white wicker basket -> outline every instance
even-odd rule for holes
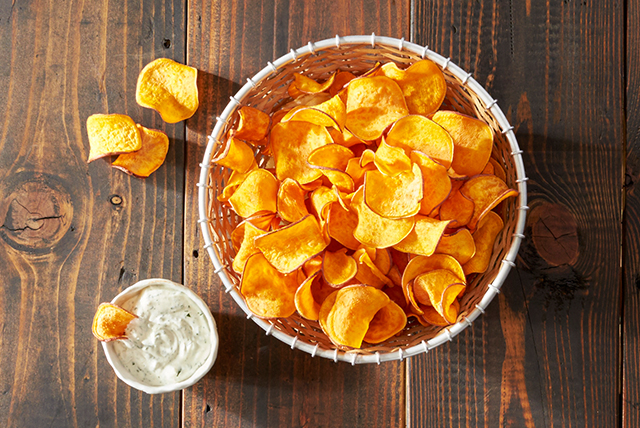
[[[479,316],[498,293],[514,262],[523,237],[527,206],[526,176],[520,150],[513,129],[494,99],[466,72],[450,61],[427,48],[400,39],[372,36],[349,36],[330,39],[308,44],[281,57],[250,78],[231,100],[219,117],[208,142],[201,168],[198,197],[199,201],[199,219],[207,251],[225,289],[250,318],[269,334],[294,348],[302,350],[312,355],[355,364],[398,360],[425,352],[452,339],[471,324]],[[398,335],[381,344],[345,352],[332,345],[317,324],[296,316],[285,319],[264,320],[254,316],[248,309],[238,290],[239,276],[230,268],[233,252],[229,235],[230,228],[241,220],[230,210],[220,206],[215,197],[229,174],[210,161],[221,146],[219,141],[229,127],[234,125],[237,119],[236,109],[242,105],[249,105],[270,113],[280,100],[287,97],[287,87],[296,71],[316,79],[325,78],[338,68],[358,73],[372,67],[377,62],[393,61],[404,66],[427,57],[441,67],[448,84],[448,91],[444,106],[481,118],[493,128],[495,135],[494,157],[503,164],[507,175],[507,184],[519,190],[519,198],[505,201],[503,209],[505,227],[497,239],[490,265],[486,273],[477,276],[469,285],[469,290],[461,300],[460,316],[455,324],[447,327],[424,327],[414,320]]]

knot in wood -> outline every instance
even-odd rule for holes
[[[532,226],[532,236],[534,245],[539,255],[548,263],[553,266],[568,265],[574,264],[577,260],[579,253],[579,243],[577,229],[577,224],[574,217],[564,205],[546,203],[535,208],[531,214],[530,219]]]

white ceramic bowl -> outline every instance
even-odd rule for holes
[[[183,381],[171,384],[159,386],[152,386],[144,384],[135,379],[130,373],[122,364],[115,352],[114,345],[114,341],[101,343],[106,357],[116,374],[118,378],[128,385],[149,394],[157,394],[171,392],[181,390],[193,385],[197,382],[212,368],[217,356],[219,340],[215,321],[207,305],[199,296],[189,289],[181,285],[166,279],[153,278],[140,281],[124,290],[115,297],[110,303],[120,305],[130,297],[144,288],[154,285],[160,285],[180,291],[190,297],[206,317],[211,333],[211,351],[205,362],[195,371],[191,377]]]

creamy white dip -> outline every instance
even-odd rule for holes
[[[194,301],[186,294],[181,291],[160,285],[152,285],[143,289],[119,305],[140,317],[131,321],[126,330],[127,339],[114,341],[114,350],[121,363],[139,382],[151,386],[159,386],[172,384],[186,380],[206,361],[211,352],[211,333],[206,316]]]

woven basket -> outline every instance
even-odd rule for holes
[[[295,348],[300,349],[312,355],[355,364],[398,360],[424,352],[452,339],[475,320],[495,297],[514,263],[523,236],[527,206],[526,180],[523,162],[513,129],[494,99],[468,74],[450,61],[424,47],[398,39],[372,36],[350,36],[324,40],[291,51],[268,65],[247,82],[231,100],[219,117],[209,140],[201,167],[199,185],[199,215],[206,249],[225,288],[247,315],[269,334]],[[321,330],[318,323],[309,321],[296,314],[287,319],[265,320],[255,317],[248,309],[239,291],[240,277],[231,267],[235,252],[229,235],[241,219],[229,208],[216,200],[231,172],[210,162],[221,149],[221,140],[227,130],[236,124],[238,106],[248,105],[269,113],[276,110],[288,96],[287,89],[296,71],[315,79],[325,79],[336,70],[348,70],[357,75],[371,68],[375,63],[394,61],[403,68],[423,58],[428,58],[441,67],[448,85],[447,95],[443,107],[477,117],[489,124],[495,134],[495,145],[492,156],[500,162],[507,174],[507,185],[519,190],[519,197],[506,200],[502,211],[505,227],[497,238],[492,258],[487,272],[473,279],[461,301],[461,308],[457,323],[447,327],[424,327],[413,318],[401,333],[378,345],[363,344],[363,348],[347,351],[337,349]],[[258,151],[257,156],[260,165],[264,165],[268,158]]]

